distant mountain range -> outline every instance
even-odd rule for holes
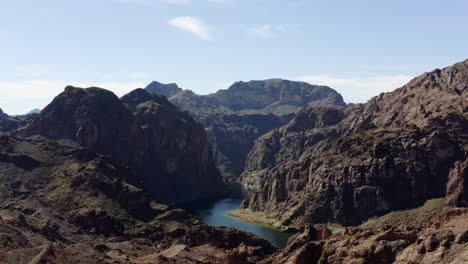
[[[152,82],[145,89],[149,92],[166,96],[173,103],[183,109],[188,111],[205,127],[213,149],[217,165],[225,179],[234,180],[238,179],[244,168],[245,159],[257,138],[275,128],[281,127],[290,121],[296,113],[305,107],[318,106],[345,106],[342,96],[330,87],[311,85],[306,83],[277,79],[270,79],[262,81],[236,82],[226,90],[221,90],[215,93],[207,95],[198,95],[189,90],[183,90],[175,84],[162,84],[158,82]]]

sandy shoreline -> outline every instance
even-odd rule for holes
[[[276,229],[281,231],[282,230],[274,225],[278,223],[278,220],[271,218],[268,217],[264,214],[260,212],[254,212],[249,209],[242,209],[240,208],[235,210],[227,212],[227,215],[233,218],[240,220],[244,222],[261,225],[269,228]]]

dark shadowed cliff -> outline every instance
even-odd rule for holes
[[[182,91],[174,89],[175,95],[168,97],[172,103],[190,112],[205,128],[212,146],[217,165],[226,180],[236,180],[244,169],[245,158],[258,137],[289,122],[300,109],[309,106],[326,106],[331,105],[344,106],[345,104],[340,94],[328,87],[311,85],[306,83],[277,79],[270,79],[261,81],[237,82],[227,89],[208,95],[198,95],[188,90]],[[167,95],[166,86],[150,84],[146,89],[153,93]]]
[[[71,141],[51,141],[38,136],[22,139],[8,135],[0,135],[0,263],[224,263],[233,257],[244,263],[256,263],[275,250],[269,243],[257,237],[234,229],[209,227],[204,225],[185,211],[174,207],[153,202],[146,192],[146,185],[139,183],[129,170],[113,160],[82,147]]]
[[[143,181],[148,192],[158,201],[171,202],[187,202],[216,197],[224,194],[225,188],[218,170],[215,165],[205,132],[202,126],[195,122],[191,116],[175,107],[164,97],[151,94],[142,89],[138,89],[124,96],[121,100],[111,92],[100,88],[92,88],[84,89],[72,87],[67,87],[64,92],[57,96],[32,122],[29,126],[22,130],[21,134],[26,136],[39,135],[52,139],[67,139],[75,141],[81,145],[102,154],[107,155],[127,165],[133,174]]]

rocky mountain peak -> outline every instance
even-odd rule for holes
[[[146,90],[151,93],[159,94],[169,98],[183,91],[177,84],[173,83],[165,84],[155,81],[152,82],[146,86],[145,90]]]
[[[406,85],[390,93],[384,93],[371,99],[369,102],[361,106],[355,106],[356,111],[348,119],[351,127],[358,130],[373,127],[406,126],[416,126],[422,128],[429,126],[434,122],[441,119],[446,119],[447,115],[453,115],[454,113],[461,118],[468,118],[468,62],[464,61],[442,69],[438,69],[431,72],[425,73],[413,79]]]
[[[246,168],[242,176],[243,183],[256,191],[243,205],[251,209],[260,211],[278,220],[279,224],[296,225],[325,222],[337,222],[343,224],[356,224],[368,218],[394,210],[398,210],[416,206],[431,198],[444,197],[447,191],[453,192],[452,204],[461,204],[465,191],[465,163],[468,147],[468,69],[466,61],[443,69],[423,74],[395,91],[374,97],[365,104],[351,106],[340,109],[311,107],[301,112],[288,124],[263,136],[257,140],[246,160]]]
[[[130,169],[147,186],[147,190],[157,201],[172,202],[187,202],[220,195],[225,191],[219,172],[215,166],[206,135],[202,127],[193,120],[190,115],[171,104],[165,97],[151,94],[142,89],[134,90],[120,99],[111,92],[104,89],[94,87],[86,89],[69,86],[59,95],[25,128],[21,132],[24,136],[40,135],[52,139],[67,139],[75,141],[81,145],[108,156],[127,165]]]
[[[345,105],[341,95],[329,87],[312,85],[304,82],[300,82],[278,79],[267,79],[269,80],[242,82],[237,82],[232,85],[226,90],[221,90],[214,94],[209,95],[214,99],[227,108],[237,111],[245,109],[254,109],[259,110],[268,107],[273,107],[273,104],[286,105],[290,105],[298,107],[303,107],[313,105],[323,105],[328,104]]]
[[[146,102],[151,101],[156,103],[164,107],[172,109],[176,107],[168,101],[166,97],[157,94],[151,93],[144,89],[138,88],[123,96],[121,99],[131,110],[131,111],[135,111],[138,105],[143,103]]]

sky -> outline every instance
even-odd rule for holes
[[[352,0],[326,0],[62,0],[0,0],[0,108],[10,114],[21,114],[35,108],[43,108],[68,84],[82,87],[97,86],[112,90],[119,96],[154,80],[167,83],[176,81],[182,88],[205,94],[228,88],[232,82],[276,78],[306,81],[312,84],[328,85],[342,94],[347,102],[364,102],[381,92],[390,91],[403,85],[421,73],[448,66],[468,58],[468,1],[464,0]]]

